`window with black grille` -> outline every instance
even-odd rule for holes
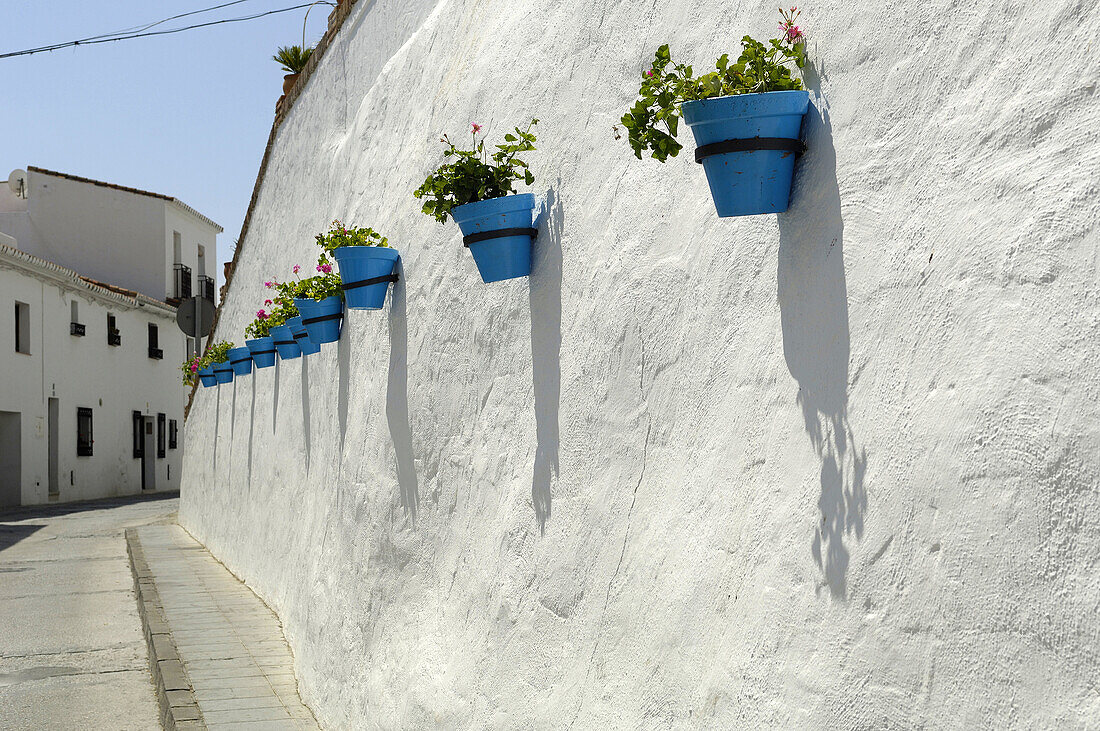
[[[178,427],[177,420],[169,420],[168,425],[168,445],[169,449],[177,449],[178,439]]]
[[[157,416],[157,458],[164,458],[166,454],[165,443],[166,445],[166,415],[160,412]]]
[[[93,412],[91,408],[87,407],[77,407],[77,456],[93,456]]]
[[[143,458],[144,448],[143,420],[141,411],[132,411],[132,449],[133,458]]]

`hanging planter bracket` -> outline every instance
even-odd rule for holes
[[[737,152],[769,150],[792,152],[798,155],[806,151],[806,145],[799,139],[785,138],[772,138],[756,137],[754,138],[729,140],[703,145],[695,150],[695,161],[701,164],[704,158],[716,155]]]
[[[343,317],[343,311],[310,318],[303,318],[302,323],[304,325],[314,324],[326,321],[339,319]]]
[[[396,272],[391,274],[370,278],[355,282],[341,283],[341,289],[345,291],[357,288],[368,286],[385,282],[398,282],[399,276]]]
[[[534,239],[537,235],[537,229],[533,228],[507,228],[490,231],[478,232],[463,237],[463,243],[465,247],[469,247],[473,243],[491,239],[515,236],[528,236]]]

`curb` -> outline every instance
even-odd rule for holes
[[[153,576],[146,561],[136,528],[125,529],[126,544],[132,572],[139,613],[142,619],[143,633],[147,642],[149,664],[161,713],[161,724],[166,731],[207,729],[193,694],[193,690],[177,651],[163,609]]]

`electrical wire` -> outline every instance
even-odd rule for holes
[[[243,3],[250,0],[235,0],[207,8],[184,13],[143,25],[136,26],[90,37],[84,39],[80,39],[80,43],[85,43],[89,41],[119,35],[142,32],[170,21],[208,12]]]
[[[190,30],[224,24],[253,20],[272,15],[308,7],[313,3],[305,3],[290,7],[278,9],[236,18],[223,19],[176,28],[155,31],[141,30],[133,32],[125,32],[112,36],[99,36],[88,39],[71,41],[34,48],[0,54],[0,59],[15,57],[85,45],[92,45],[129,39],[173,34]],[[189,13],[183,15],[191,15],[207,11],[203,10]],[[226,5],[236,4],[246,0],[237,0]],[[171,19],[151,24],[149,28]]]

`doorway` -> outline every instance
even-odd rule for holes
[[[59,427],[58,423],[59,403],[58,398],[48,398],[48,496],[52,499],[59,498],[59,480],[58,476],[59,466]]]
[[[0,508],[19,506],[21,502],[21,413],[0,411]]]
[[[146,415],[143,419],[142,479],[142,491],[152,491],[156,489],[156,446],[155,417]]]

